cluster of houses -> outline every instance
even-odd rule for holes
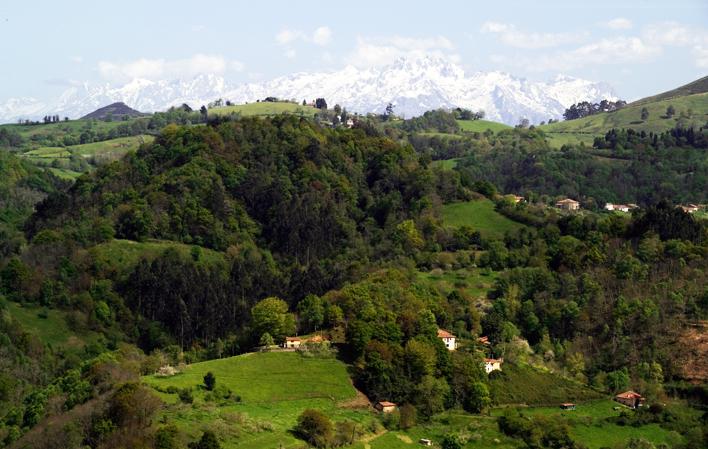
[[[449,331],[442,329],[437,329],[437,335],[443,342],[449,351],[455,351],[457,348],[457,337]],[[501,366],[503,363],[503,358],[496,359],[494,358],[484,358],[484,369],[487,374],[491,373],[492,371],[501,370]],[[383,413],[389,413],[394,412],[397,408],[397,404],[389,401],[379,401],[374,405],[375,409]],[[489,345],[490,343],[488,337],[482,336],[477,339],[478,343],[485,345]]]

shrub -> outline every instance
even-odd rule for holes
[[[206,389],[210,391],[214,390],[216,383],[216,379],[213,373],[211,372],[207,372],[203,379]]]
[[[327,415],[318,410],[311,409],[307,409],[298,417],[298,421],[294,430],[297,435],[311,445],[319,448],[326,447],[332,442],[334,435],[333,424]]]
[[[190,388],[184,388],[178,391],[179,398],[182,403],[189,404],[193,403],[193,397],[192,392]]]

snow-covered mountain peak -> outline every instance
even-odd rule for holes
[[[184,103],[197,107],[219,98],[230,100],[235,103],[251,102],[270,96],[307,101],[323,96],[330,105],[339,104],[354,112],[382,112],[389,102],[394,104],[396,113],[408,117],[419,115],[429,109],[459,107],[485,111],[487,118],[515,125],[522,118],[528,118],[533,124],[551,118],[560,118],[566,107],[581,101],[599,101],[603,99],[618,99],[608,85],[560,74],[548,82],[531,81],[499,71],[466,73],[461,66],[443,57],[430,55],[410,58],[397,58],[388,65],[361,69],[349,64],[341,70],[314,73],[300,72],[257,83],[234,84],[215,74],[201,74],[186,80],[159,80],[135,79],[121,86],[106,84],[92,85],[86,84],[69,88],[55,101],[46,103],[33,99],[12,99],[0,105],[0,120],[5,122],[23,118],[37,118],[49,113],[76,118],[111,103],[121,101],[140,111],[149,112],[162,110]]]

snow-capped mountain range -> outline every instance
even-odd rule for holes
[[[108,84],[94,85],[86,84],[69,88],[56,101],[44,102],[31,98],[12,99],[0,104],[0,122],[11,122],[23,118],[36,119],[48,114],[77,118],[105,105],[120,101],[142,112],[154,112],[185,103],[198,107],[220,98],[230,100],[236,104],[255,101],[269,96],[300,101],[324,97],[331,106],[338,103],[354,113],[383,112],[389,102],[394,103],[396,114],[411,118],[431,109],[459,107],[485,111],[488,119],[515,125],[522,118],[528,118],[533,124],[550,118],[559,119],[567,107],[580,101],[617,100],[616,93],[606,84],[560,75],[549,82],[534,82],[499,71],[466,73],[460,66],[443,58],[425,57],[413,59],[400,58],[386,66],[364,69],[348,66],[338,71],[314,73],[296,73],[259,83],[231,84],[221,77],[213,74],[199,75],[190,80],[167,80],[157,81],[137,79],[119,87]]]

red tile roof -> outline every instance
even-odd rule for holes
[[[503,363],[503,358],[498,359],[490,358],[484,358],[484,362],[487,363]]]
[[[615,397],[619,398],[630,399],[639,399],[643,398],[640,394],[630,390],[631,391],[624,392],[616,395]]]
[[[299,337],[286,337],[285,340],[288,341],[299,341],[302,339]]]
[[[457,338],[453,334],[447,331],[442,329],[438,329],[437,332],[438,339],[439,338]]]

